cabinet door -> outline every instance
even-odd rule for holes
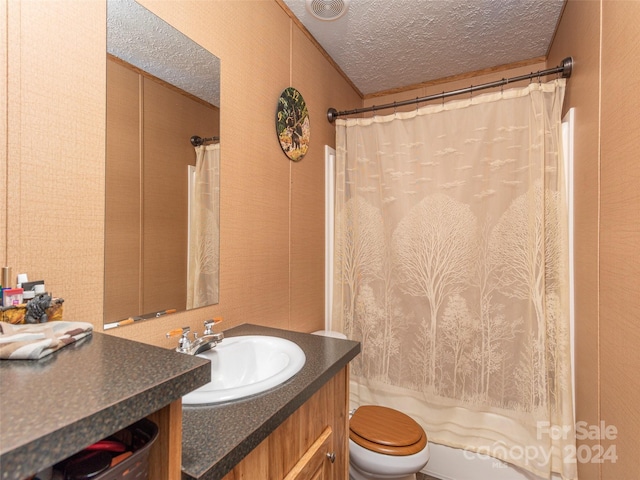
[[[269,480],[342,480],[348,478],[348,416],[347,412],[348,398],[348,365],[331,379],[227,474],[222,480],[264,479]]]
[[[287,475],[283,480],[328,480],[332,479],[332,471],[331,466],[335,458],[335,453],[331,451],[332,443],[332,428],[328,426]]]

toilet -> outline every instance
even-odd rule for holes
[[[416,480],[416,475],[428,462],[430,455],[427,436],[422,427],[411,417],[395,409],[374,405],[362,405],[351,414],[349,424],[349,480]],[[346,339],[343,334],[324,330],[313,334]]]
[[[373,405],[365,405],[358,408],[350,418],[349,427],[350,480],[416,480],[416,475],[428,462],[430,456],[426,433],[418,423],[406,414],[391,408]]]

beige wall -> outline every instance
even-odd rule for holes
[[[222,171],[221,300],[218,306],[114,330],[115,334],[167,346],[162,333],[181,324],[199,328],[202,319],[223,314],[227,326],[247,322],[310,331],[323,325],[323,220],[322,165],[324,144],[333,144],[334,129],[324,120],[327,107],[354,108],[362,103],[356,94],[273,1],[159,2],[143,0],[161,16],[222,59]],[[17,2],[0,3],[0,56],[3,67],[0,101],[9,114],[0,118],[0,184],[7,187],[0,201],[0,262],[46,280],[51,290],[65,298],[66,318],[92,321],[99,329],[102,322],[105,94],[105,3],[96,1]],[[619,437],[602,445],[616,445],[617,463],[580,463],[580,479],[637,479],[640,454],[639,306],[640,196],[640,143],[639,46],[640,2],[569,0],[547,62],[552,67],[568,54],[574,57],[575,69],[568,87],[564,106],[576,108],[575,178],[576,280],[576,417],[595,426],[600,419],[619,428]],[[312,127],[310,152],[302,162],[293,165],[281,153],[274,132],[275,99],[290,84],[301,91],[309,105]],[[441,91],[452,86],[435,86],[399,95],[408,98]],[[539,68],[534,65],[521,68],[527,72]],[[517,73],[497,72],[495,78]],[[462,87],[480,81],[466,79]],[[387,100],[366,100],[377,105]]]
[[[637,153],[640,148],[640,99],[638,27],[640,20],[640,3],[632,1],[570,1],[562,21],[550,57],[560,56],[570,49],[576,51],[576,78],[572,80],[566,107],[576,108],[576,210],[576,264],[578,268],[576,290],[578,305],[576,309],[577,407],[579,417],[593,424],[601,421],[618,429],[618,437],[600,441],[604,450],[615,448],[618,461],[582,465],[580,472],[585,479],[637,478],[640,470],[640,413],[637,407],[640,397],[640,348],[640,327],[638,323],[640,268],[637,255],[640,248],[640,166]]]
[[[638,160],[640,117],[640,46],[638,42],[638,26],[640,22],[640,1],[590,1],[570,0],[567,6],[549,57],[550,63],[569,54],[576,58],[575,73],[570,82],[564,108],[576,108],[575,168],[575,186],[576,337],[576,417],[594,425],[604,422],[617,428],[617,438],[603,439],[600,443],[605,452],[612,447],[619,458],[614,462],[580,464],[580,479],[637,479],[640,471],[640,375],[640,326],[638,319],[640,308],[640,264],[637,257],[640,245],[640,164]]]
[[[70,319],[88,320],[99,326],[102,309],[102,265],[104,204],[105,71],[105,30],[105,8],[98,2],[24,2],[12,0],[0,2],[6,22],[2,21],[2,50],[7,52],[7,90],[7,104],[6,127],[0,136],[7,139],[0,169],[7,172],[0,211],[7,212],[6,248],[0,253],[0,262],[13,268],[14,273],[27,272],[32,279],[45,279],[53,294],[65,298]]]
[[[8,142],[7,135],[7,126],[8,114],[0,115],[0,220],[0,261],[4,261],[6,257],[6,243],[7,237],[6,233],[7,195],[6,183],[7,157]],[[0,65],[2,69],[0,72],[0,91],[7,92],[8,77],[7,46],[8,41],[7,20],[7,11],[6,0],[0,0]],[[7,95],[3,93],[0,96],[0,112],[7,112]]]
[[[605,448],[615,444],[620,460],[616,464],[604,463],[602,469],[602,478],[637,478],[640,474],[640,347],[640,262],[640,143],[640,2],[603,2],[602,91],[600,226],[600,353],[601,387],[600,391],[601,419],[619,427],[619,440],[614,439],[602,441]]]
[[[225,318],[224,328],[247,322],[302,331],[321,329],[324,323],[324,192],[322,184],[325,144],[334,145],[334,129],[324,116],[328,107],[351,108],[362,106],[360,97],[301,32],[275,1],[186,1],[175,2],[144,0],[143,4],[221,59],[221,252],[220,305],[108,331],[116,335],[165,346],[176,343],[163,337],[166,331],[185,324],[201,332],[203,320],[220,315]],[[103,269],[106,57],[106,2],[97,0],[66,0],[28,2],[0,1],[1,59],[8,51],[1,82],[8,82],[8,96],[0,95],[0,102],[8,101],[8,113],[0,121],[2,143],[7,139],[0,165],[0,180],[9,197],[0,196],[0,264],[12,266],[15,273],[26,271],[32,279],[44,278],[53,293],[65,298],[65,319],[90,321],[101,331],[103,311]],[[288,86],[295,86],[307,101],[311,122],[311,144],[307,156],[299,163],[291,163],[281,151],[275,132],[275,114],[278,95]],[[4,235],[5,211],[8,228]]]

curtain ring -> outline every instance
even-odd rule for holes
[[[445,99],[445,92],[444,89],[441,95],[442,102],[442,106],[444,109]]]

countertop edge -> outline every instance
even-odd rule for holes
[[[124,392],[117,401],[106,402],[101,406],[90,412],[32,438],[28,436],[4,450],[5,444],[0,455],[3,479],[16,478],[24,478],[65,458],[168,405],[194,389],[206,383],[210,377],[210,362],[195,362],[190,359],[178,372],[170,373],[162,380],[147,388]],[[105,348],[115,345],[119,348],[146,349],[157,349],[161,348],[111,336],[100,332],[94,332],[92,341],[80,348],[57,352],[52,355],[66,354],[79,359],[84,358],[82,349]],[[21,361],[20,365],[16,363],[2,365],[7,369],[16,366],[23,368],[23,374],[29,375],[28,371],[29,361]],[[46,379],[42,379],[44,385],[43,390],[47,391]],[[176,359],[181,355],[176,353]],[[76,391],[80,396],[82,391]],[[163,355],[162,351],[156,351]]]

